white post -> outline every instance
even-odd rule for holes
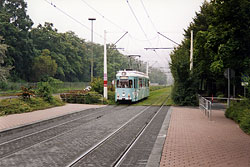
[[[192,70],[193,66],[193,30],[191,30],[191,38],[190,51],[190,70]]]
[[[103,91],[104,95],[103,93],[104,98],[108,99],[108,95],[107,84],[107,56],[106,41],[106,30],[104,30],[104,93]]]

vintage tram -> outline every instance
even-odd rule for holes
[[[128,101],[135,102],[148,97],[149,95],[149,85],[150,83],[148,75],[142,72],[130,70],[131,69],[125,69],[127,70],[118,71],[117,75],[116,73],[115,94],[115,101]]]

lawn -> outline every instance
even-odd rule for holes
[[[150,96],[146,99],[141,101],[134,104],[132,104],[138,106],[143,105],[160,105],[165,101],[167,97],[170,96],[171,90],[171,87],[164,87],[166,88],[159,89],[152,91],[150,91]],[[167,99],[169,100],[165,102],[165,105],[171,105],[172,103],[171,99],[170,98],[170,97]]]

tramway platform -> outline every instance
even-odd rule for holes
[[[179,107],[172,107],[172,111],[170,123],[167,134],[161,158],[160,167],[196,167],[200,166],[205,167],[250,167],[250,135],[245,134],[234,121],[226,118],[223,110],[212,110],[212,120],[210,121],[199,108]]]

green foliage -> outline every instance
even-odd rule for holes
[[[46,49],[44,49],[41,56],[37,57],[34,59],[34,63],[32,68],[34,73],[34,80],[36,81],[40,81],[40,80],[45,78],[52,77],[56,74],[57,66],[56,62],[54,59],[53,61],[50,55],[49,57],[50,51]]]
[[[226,1],[222,0],[213,0],[209,2],[205,1],[201,7],[200,12],[197,12],[195,17],[185,32],[185,38],[179,47],[177,47],[171,55],[171,71],[175,80],[176,85],[172,93],[178,96],[172,100],[178,99],[181,100],[185,100],[184,96],[193,96],[192,92],[197,93],[205,94],[210,96],[219,92],[222,94],[226,94],[226,79],[223,75],[226,68],[234,69],[236,75],[232,82],[235,86],[236,94],[243,94],[243,90],[241,84],[241,73],[250,74],[250,44],[249,46],[250,32],[249,26],[250,20],[250,4],[249,0],[230,0]],[[194,44],[193,67],[193,73],[188,74],[190,54],[190,41],[191,29],[194,33]],[[196,86],[190,88],[190,79],[194,80],[192,85]],[[187,89],[191,89],[192,91],[187,91]],[[181,98],[177,98],[180,94]],[[179,89],[186,89],[184,90],[177,90]]]
[[[52,103],[49,103],[45,101],[41,98],[37,98],[37,97],[35,98],[30,98],[30,100],[26,100],[24,101],[21,99],[5,99],[0,101],[0,116],[2,115],[6,115],[19,113],[30,112],[35,110],[39,110],[48,108],[56,106],[61,106],[65,104],[58,98],[53,98]]]
[[[85,93],[79,92],[75,92],[77,93],[72,93],[60,94],[60,96],[64,102],[70,103],[87,104],[102,104],[103,102],[102,95],[101,95],[96,92],[83,92]]]
[[[226,110],[225,115],[227,118],[231,118],[232,119],[239,124],[242,130],[249,134],[250,134],[250,100],[248,99],[246,99],[239,102],[232,102],[229,108]]]
[[[110,104],[110,105],[115,104],[115,91],[108,91],[108,99],[107,103],[105,103],[105,102],[104,100],[104,104]]]
[[[37,88],[36,93],[39,97],[42,97],[45,101],[50,102],[52,102],[53,99],[52,94],[52,88],[50,84],[48,83],[50,82],[40,82],[37,84]]]
[[[99,93],[99,94],[103,94],[104,84],[103,80],[100,78],[94,78],[92,82],[90,83],[91,87],[92,90]]]
[[[8,47],[6,54],[5,64],[9,65],[14,66],[12,73],[15,73],[19,77],[23,79],[28,80],[29,75],[31,70],[32,58],[34,54],[34,49],[32,41],[29,36],[29,31],[31,28],[33,23],[29,17],[26,13],[26,9],[27,5],[23,0],[2,0],[0,3],[0,36],[3,36]]]
[[[0,81],[0,89],[3,90],[7,90],[8,89],[8,85],[6,81]]]
[[[88,92],[85,96],[85,104],[99,104],[103,102],[100,100],[102,100],[102,96],[96,92]]]
[[[7,45],[2,43],[3,39],[2,35],[1,37],[0,35],[0,82],[6,82],[6,78],[9,76],[9,72],[11,69],[11,67],[7,66],[3,66],[2,63],[3,65],[5,61],[4,60],[6,57]]]

